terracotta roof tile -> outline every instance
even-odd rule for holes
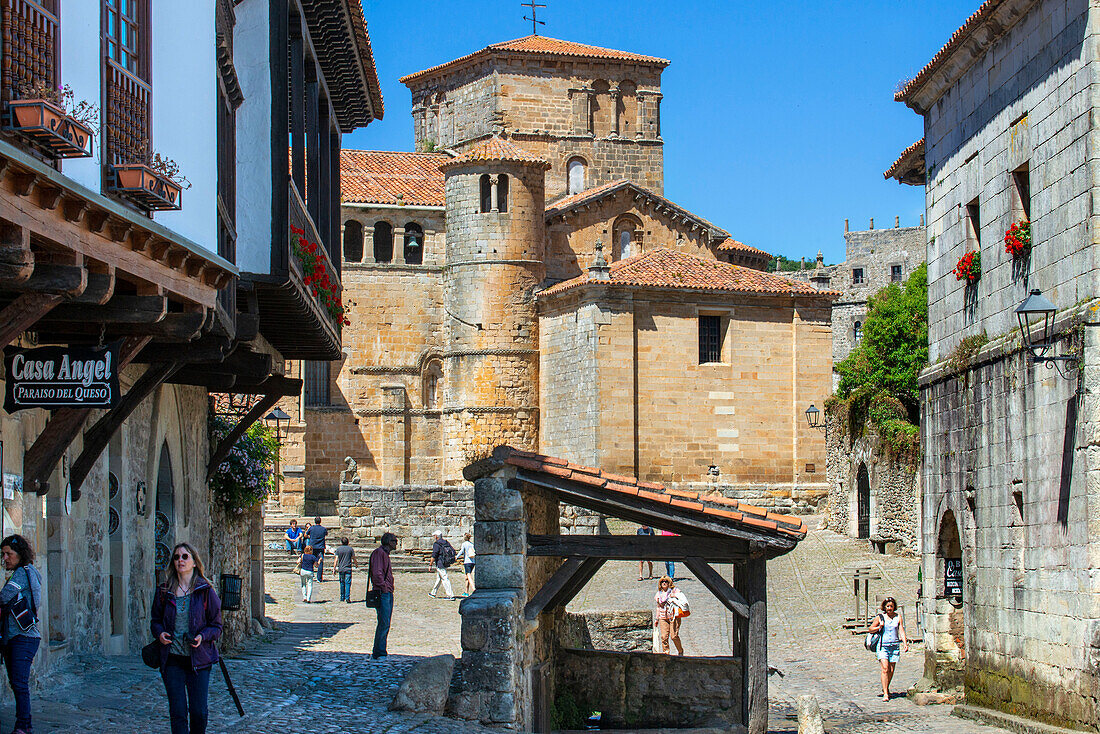
[[[730,237],[726,239],[718,245],[717,250],[721,252],[732,252],[741,253],[758,256],[762,258],[771,259],[773,255],[757,248],[745,244]]]
[[[350,18],[366,80],[368,95],[371,101],[375,119],[382,120],[384,113],[384,105],[367,25],[365,19],[361,0],[349,0]]]
[[[523,149],[505,138],[494,136],[480,142],[459,156],[444,160],[439,166],[441,170],[472,162],[514,162],[529,165],[533,165],[547,169],[551,166],[546,160]]]
[[[671,62],[664,59],[551,38],[545,36],[533,35],[505,42],[494,44],[457,59],[403,77],[399,80],[405,84],[454,68],[477,62],[495,55],[526,54],[538,56],[603,59],[636,63],[664,68]]]
[[[370,151],[346,149],[341,151],[341,192],[343,201],[349,203],[399,204],[418,206],[444,206],[444,177],[438,166],[448,159],[447,154],[382,151]]]
[[[746,525],[755,530],[776,532],[800,541],[806,534],[806,527],[800,518],[781,514],[716,495],[705,495],[669,488],[660,483],[637,480],[631,477],[604,472],[597,468],[580,465],[558,458],[525,451],[511,450],[501,456],[504,461],[519,468],[565,478],[575,482],[603,488],[608,491],[634,495],[644,499],[704,515],[713,521]],[[504,447],[499,447],[494,455]]]
[[[902,183],[908,183],[907,178],[914,173],[919,173],[919,178],[924,179],[925,157],[925,140],[923,137],[905,149],[883,174],[885,179],[896,178]]]
[[[825,296],[840,295],[827,291],[819,291],[809,284],[738,265],[681,253],[662,247],[658,247],[641,254],[610,264],[610,281],[595,281],[587,274],[559,283],[539,293],[538,298],[549,297],[574,288],[594,283],[622,287],[650,287],[708,291],[724,291],[765,294]]]

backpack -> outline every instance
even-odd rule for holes
[[[447,568],[455,563],[457,556],[456,549],[445,539],[441,539],[442,545],[439,556],[439,562],[443,568]]]

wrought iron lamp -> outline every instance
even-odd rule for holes
[[[277,441],[281,441],[289,427],[290,416],[279,407],[275,407],[272,411],[267,414],[264,419],[266,423],[274,423],[276,438]],[[282,428],[285,422],[287,429]]]
[[[1075,363],[1078,358],[1074,355],[1047,355],[1054,343],[1053,332],[1056,308],[1050,300],[1043,296],[1039,289],[1032,289],[1029,295],[1015,310],[1019,323],[1024,344],[1034,363],[1046,363],[1048,368],[1053,368],[1058,362]]]
[[[819,409],[816,408],[814,404],[810,404],[809,408],[805,412],[808,424],[812,428],[823,430],[825,430],[825,425],[820,422],[820,418],[821,414]]]

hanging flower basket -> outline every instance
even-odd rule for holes
[[[115,178],[114,189],[117,193],[129,199],[141,208],[158,211],[182,209],[182,186],[157,171],[150,165],[143,163],[113,165],[113,170]]]
[[[67,115],[63,107],[45,99],[22,99],[9,102],[10,121],[9,129],[29,140],[55,158],[68,158],[87,157],[92,155],[91,142],[94,134],[91,128]]]
[[[975,284],[979,279],[981,275],[980,251],[971,251],[963,255],[959,260],[953,272],[958,280],[965,280],[969,284]]]
[[[1030,252],[1032,244],[1030,222],[1024,219],[1012,224],[1006,232],[1004,237],[1005,247],[1005,251],[1013,256],[1013,258],[1019,258],[1026,257]]]

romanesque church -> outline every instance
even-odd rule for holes
[[[401,79],[411,92],[415,152],[344,150],[342,159],[344,299],[351,306],[341,362],[305,364],[303,485],[310,491],[337,487],[348,456],[354,458],[363,487],[445,488],[462,484],[461,468],[503,442],[612,472],[675,485],[709,484],[790,511],[806,509],[826,493],[824,436],[806,423],[805,408],[828,397],[831,383],[830,293],[765,272],[771,255],[737,241],[725,228],[665,198],[660,79],[667,60],[538,36],[493,45]]]

